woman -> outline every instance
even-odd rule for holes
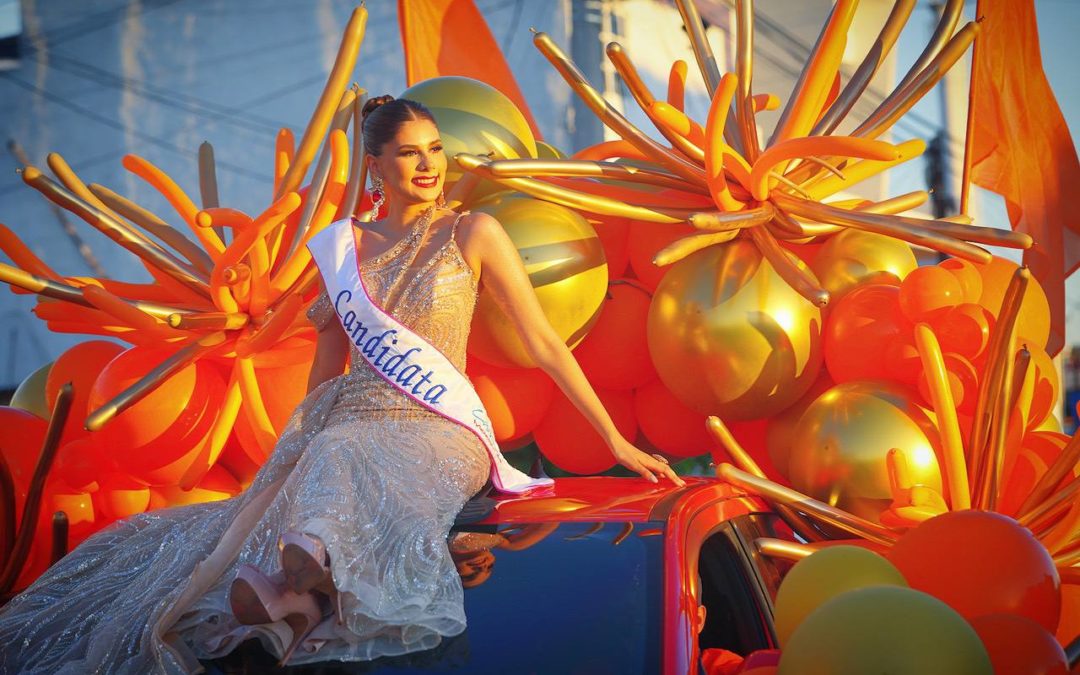
[[[380,96],[364,107],[363,135],[376,199],[385,198],[388,216],[357,231],[348,220],[332,225],[312,249],[327,288],[308,313],[319,332],[308,392],[250,489],[233,499],[142,514],[120,522],[85,541],[0,612],[0,672],[185,672],[199,669],[198,660],[223,656],[251,637],[290,664],[324,660],[364,660],[428,649],[465,629],[462,585],[447,547],[447,534],[461,506],[491,478],[497,487],[518,491],[534,484],[491,452],[482,423],[441,411],[440,405],[472,401],[471,388],[461,387],[467,337],[479,282],[483,284],[517,327],[529,351],[607,441],[617,461],[656,483],[658,475],[683,484],[662,459],[639,451],[619,434],[567,348],[546,321],[513,245],[495,220],[483,214],[458,215],[438,206],[447,163],[432,115],[419,103]],[[404,364],[424,349],[399,350],[380,363],[397,341],[431,347],[424,356],[448,362],[439,375],[433,367],[414,383]],[[357,316],[394,327],[377,334]]]

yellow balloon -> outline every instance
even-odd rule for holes
[[[821,605],[843,592],[874,585],[908,586],[903,574],[881,555],[861,547],[846,545],[837,545],[820,550],[796,563],[785,577],[778,591],[774,607],[774,620],[778,641],[781,646],[786,646],[789,639],[805,618]]]
[[[863,588],[842,593],[824,604],[806,618],[783,647],[777,675],[866,675],[870,673],[886,673],[893,675],[992,675],[994,671],[982,641],[965,619],[943,602],[926,593],[895,585],[883,585]]]
[[[910,245],[900,240],[886,236],[852,229],[846,229],[829,237],[810,265],[816,276],[835,302],[841,295],[854,286],[872,278],[879,282],[889,279],[898,284],[918,265]]]
[[[684,404],[702,413],[716,415],[726,420],[743,420],[769,417],[788,407],[801,397],[816,379],[822,364],[821,311],[795,291],[776,272],[749,240],[738,239],[696,252],[671,266],[658,287],[651,302],[647,330],[649,349],[661,380]],[[791,261],[805,269],[805,265],[789,253]]]
[[[607,289],[607,265],[600,239],[590,224],[577,212],[555,204],[520,196],[500,196],[475,206],[475,210],[489,214],[498,219],[516,247],[546,317],[560,337],[572,348],[582,340],[598,317]],[[536,367],[515,327],[487,291],[482,290],[478,298],[469,341],[469,352],[485,362],[504,367]]]
[[[46,381],[53,362],[49,362],[26,377],[18,386],[12,396],[10,403],[10,407],[22,409],[35,415],[47,421],[51,418],[51,411],[46,401],[45,390]]]
[[[795,488],[815,498],[875,522],[892,501],[886,459],[889,449],[898,448],[905,452],[912,484],[924,485],[940,492],[942,483],[938,460],[940,441],[936,427],[924,410],[917,405],[908,391],[894,384],[877,381],[852,381],[832,387],[807,408],[797,425],[789,458],[789,478]]]
[[[401,94],[402,98],[418,101],[430,109],[435,118],[448,162],[444,191],[448,192],[462,175],[462,171],[452,157],[462,152],[480,155],[494,154],[495,158],[537,158],[538,154],[536,141],[527,120],[510,99],[493,87],[481,81],[464,77],[446,76],[433,78],[417,83]],[[477,201],[503,188],[494,182],[485,180],[480,182],[470,195],[469,202]]]

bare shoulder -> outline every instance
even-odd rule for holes
[[[491,215],[481,212],[468,212],[463,215],[458,225],[458,240],[463,251],[480,255],[494,247],[499,247],[507,237],[501,223]]]

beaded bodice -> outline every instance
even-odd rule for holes
[[[368,293],[376,304],[439,350],[461,371],[465,370],[467,341],[478,289],[471,268],[464,259],[456,240],[456,228],[461,219],[460,215],[449,224],[419,225],[388,250],[374,257],[365,256],[362,236],[359,251],[361,274]],[[350,340],[350,369],[333,415],[377,411],[408,411],[427,414],[424,410],[378,376],[364,361]],[[325,291],[310,308],[308,315],[317,328],[330,330],[341,329],[326,325],[338,321]]]

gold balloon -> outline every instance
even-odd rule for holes
[[[543,141],[537,140],[536,143],[538,159],[546,159],[553,160],[564,159],[567,157],[559,149],[552,145]]]
[[[22,409],[35,415],[47,421],[51,418],[51,411],[46,400],[45,389],[47,376],[54,363],[49,362],[26,377],[18,386],[12,396],[10,403],[10,407]]]
[[[414,85],[401,94],[402,98],[414,100],[428,106],[435,118],[448,162],[444,191],[448,193],[462,174],[462,170],[452,158],[459,153],[486,155],[493,152],[496,159],[537,158],[537,144],[527,120],[511,100],[492,86],[475,79],[455,76],[446,76],[428,79]],[[483,180],[477,185],[467,201],[474,202],[505,188],[491,181]]]
[[[828,238],[810,265],[819,280],[835,302],[841,295],[854,286],[872,278],[879,282],[885,279],[895,278],[894,283],[901,281],[918,265],[910,246],[903,241],[882,235],[851,229],[846,229]]]
[[[572,348],[582,340],[598,317],[607,289],[607,265],[600,239],[590,224],[578,213],[562,206],[525,197],[502,195],[477,205],[474,210],[487,213],[499,220],[520,254],[531,283],[547,319],[561,338]],[[483,361],[502,367],[535,367],[514,325],[498,306],[488,291],[482,290],[478,298],[469,341],[469,351]]]
[[[938,461],[940,442],[938,431],[928,414],[914,402],[911,393],[896,385],[879,381],[852,381],[832,387],[808,407],[797,425],[789,458],[789,478],[796,489],[822,501],[874,522],[880,522],[880,515],[892,502],[886,457],[890,449],[898,448],[905,453],[912,483],[942,491],[942,481]]]
[[[655,292],[649,312],[647,333],[650,352],[661,380],[684,404],[702,413],[718,416],[728,421],[770,417],[791,405],[806,392],[818,375],[822,362],[821,311],[785,283],[750,240],[739,239],[701,250],[672,265]],[[806,266],[791,254],[786,255],[804,270]]]

